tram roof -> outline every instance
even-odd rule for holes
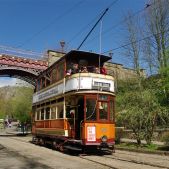
[[[103,62],[105,62],[111,59],[111,57],[109,56],[104,55],[96,53],[83,51],[73,50],[72,50],[64,56],[66,57],[64,58],[69,59],[79,59],[77,60],[82,59],[90,59],[92,60],[99,59],[100,56],[100,61]]]

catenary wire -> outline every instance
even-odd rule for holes
[[[141,41],[145,40],[149,38],[151,38],[156,35],[158,35],[164,33],[168,33],[169,32],[169,28],[168,30],[161,32],[159,32],[155,34],[153,34],[149,36],[147,36],[141,39],[139,39],[135,41],[125,44],[115,48],[109,50],[102,53],[103,54],[117,50],[125,47],[130,45],[134,43],[137,43]]]
[[[80,33],[84,32],[86,28],[90,25],[98,18],[102,15],[102,13],[98,13],[100,14],[98,15],[93,19],[85,26],[77,33],[69,40],[67,44],[71,44],[69,43],[71,42],[77,38]],[[110,8],[118,1],[120,0],[116,0],[114,1],[110,4],[109,4],[107,8]]]
[[[146,10],[147,8],[151,7],[154,3],[150,4],[146,4],[146,8],[145,6],[144,8],[137,11],[132,15],[130,16],[129,17],[122,20],[116,24],[104,31],[103,30],[102,36],[104,36],[108,33],[113,29],[119,26],[125,22],[127,20],[125,19],[129,19],[132,18]],[[93,42],[99,35],[97,35],[94,37],[89,41],[87,42],[89,43]]]
[[[115,4],[118,0],[114,0],[102,13],[98,20],[97,21],[89,32],[85,37],[83,41],[81,43],[77,49],[78,51],[80,48],[90,35],[95,28],[102,19],[107,12],[110,8],[111,6]]]

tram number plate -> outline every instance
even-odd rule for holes
[[[96,141],[96,127],[94,126],[88,126],[87,129],[87,141]]]

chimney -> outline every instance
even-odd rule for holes
[[[62,54],[64,51],[65,41],[60,41],[61,49]]]

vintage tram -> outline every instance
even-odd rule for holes
[[[81,151],[87,149],[98,149],[107,148],[114,151],[115,135],[115,118],[114,103],[115,99],[114,88],[114,78],[106,73],[103,67],[105,62],[111,59],[111,57],[94,53],[81,51],[72,50],[59,59],[38,76],[35,92],[33,96],[32,121],[32,126],[33,142],[41,145],[50,144],[55,148],[63,151],[64,149]]]

